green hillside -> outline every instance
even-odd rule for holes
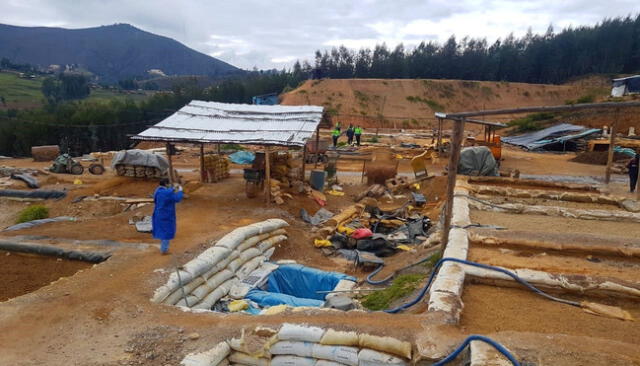
[[[44,102],[44,97],[41,91],[43,77],[37,77],[33,79],[20,78],[18,74],[7,72],[0,72],[0,96],[4,98],[5,104],[2,103],[2,99],[0,98],[0,110],[7,109],[23,109],[34,108],[42,106]],[[137,101],[144,99],[149,96],[152,92],[140,92],[136,91],[132,92],[101,89],[92,89],[88,100],[105,101],[115,99],[125,99],[129,98]]]

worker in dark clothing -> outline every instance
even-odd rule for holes
[[[363,130],[360,126],[356,126],[354,130],[354,133],[356,141],[357,146],[360,146],[361,140],[362,130]]]
[[[332,132],[333,146],[336,147],[337,147],[339,136],[340,138],[341,133],[339,128],[335,128]]]
[[[169,179],[164,178],[160,180],[160,185],[156,190],[154,194],[154,203],[155,205],[152,218],[152,233],[154,238],[161,240],[161,248],[160,250],[162,254],[167,254],[169,249],[169,242],[175,237],[176,229],[176,217],[175,204],[181,201],[183,194],[182,187],[178,185],[177,187],[171,187]]]
[[[627,165],[630,182],[630,192],[634,192],[636,188],[638,178],[638,174],[640,163],[640,148],[636,152],[635,157],[631,159]]]
[[[352,145],[354,136],[354,130],[353,125],[350,125],[346,131],[346,133],[348,140],[348,144],[349,146]]]

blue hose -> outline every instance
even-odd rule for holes
[[[465,339],[463,343],[458,346],[452,353],[442,360],[433,364],[432,366],[441,366],[446,364],[452,361],[468,346],[471,341],[481,341],[486,343],[492,346],[503,355],[515,366],[520,366],[520,364],[514,356],[503,346],[490,338],[480,335],[471,335]]]
[[[501,268],[488,265],[455,258],[443,258],[437,262],[426,283],[416,298],[407,303],[392,309],[383,310],[388,313],[398,313],[418,303],[422,299],[429,289],[438,270],[443,263],[448,261],[460,263],[502,273],[512,278],[535,293],[548,299],[569,305],[580,307],[580,303],[578,302],[562,299],[550,295],[535,287],[512,272],[508,270]]]

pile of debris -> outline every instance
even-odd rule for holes
[[[35,189],[41,187],[36,177],[40,175],[49,175],[48,173],[42,170],[36,169],[16,168],[10,167],[6,167],[2,166],[0,169],[0,186],[12,186],[12,180],[18,180],[24,182],[28,188]]]

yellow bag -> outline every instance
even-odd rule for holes
[[[314,246],[317,248],[328,247],[332,246],[332,244],[329,240],[323,239],[315,239],[314,242]]]

